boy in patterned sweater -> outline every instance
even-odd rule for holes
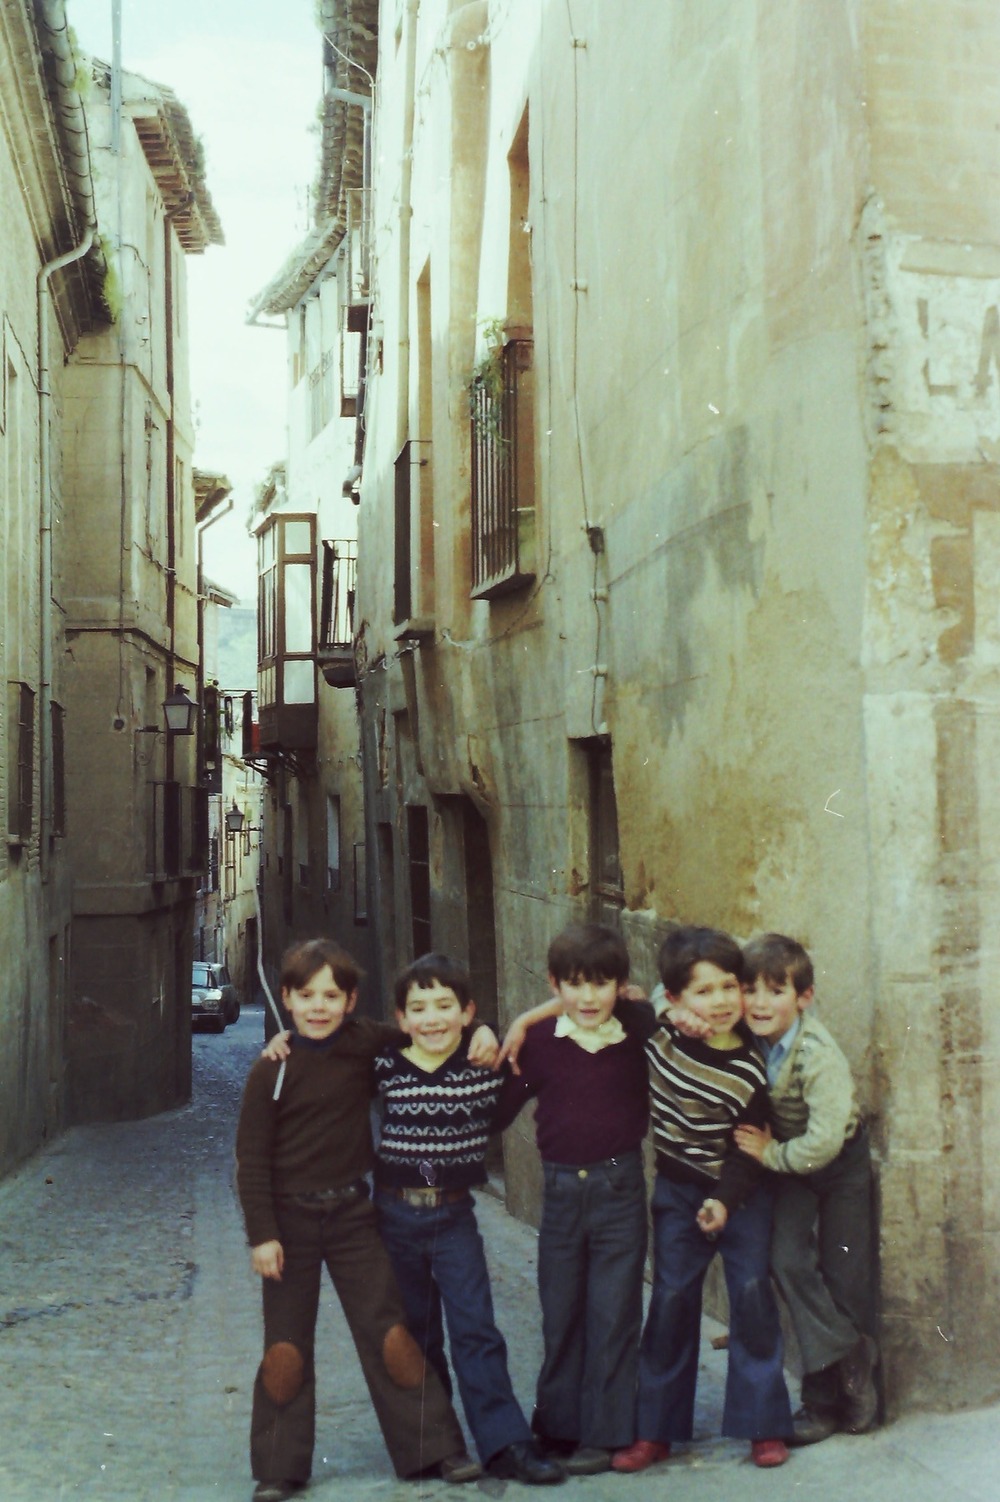
[[[772,1129],[748,1126],[737,1128],[736,1143],[774,1174],[776,1189],[771,1269],[789,1310],[803,1361],[802,1406],[794,1416],[794,1441],[799,1444],[817,1443],[838,1430],[862,1434],[876,1422],[877,1396],[873,1375],[878,1352],[873,1337],[876,1275],[870,1150],[848,1062],[826,1027],[806,1010],[814,995],[814,972],[809,955],[800,943],[781,934],[767,933],[744,948],[748,1024],[764,1052],[770,1088]]]
[[[382,1124],[375,1169],[375,1203],[381,1232],[404,1300],[409,1327],[449,1393],[451,1389],[444,1349],[443,1310],[452,1361],[466,1417],[482,1462],[492,1476],[538,1485],[562,1482],[564,1470],[537,1450],[528,1424],[511,1388],[505,1342],[495,1324],[488,1271],[470,1190],[486,1182],[485,1156],[503,1076],[469,1063],[465,1033],[475,1013],[468,973],[447,955],[429,953],[402,970],[394,986],[397,1019],[409,1042],[384,1048],[375,1061],[376,1088],[382,1103]]]

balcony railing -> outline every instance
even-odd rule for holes
[[[533,344],[529,338],[509,339],[500,353],[500,390],[491,390],[489,383],[479,378],[471,391],[471,465],[472,597],[489,599],[532,583],[533,526],[534,522]]]
[[[333,686],[355,686],[356,677],[353,648],[357,578],[357,540],[331,540],[323,539],[323,562],[318,660],[326,682]]]

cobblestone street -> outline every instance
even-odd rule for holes
[[[249,1501],[247,1438],[251,1387],[259,1355],[259,1301],[232,1187],[232,1141],[243,1079],[263,1037],[261,1012],[246,1009],[240,1022],[221,1036],[197,1035],[194,1040],[194,1101],[188,1108],[146,1121],[71,1131],[0,1186],[0,1432],[0,1502],[62,1498]],[[638,1480],[607,1475],[568,1483],[571,1493],[594,1502],[628,1493],[698,1502],[757,1498],[860,1502],[906,1497],[907,1502],[997,1501],[1000,1490],[992,1466],[997,1412],[909,1419],[862,1440],[840,1437],[795,1455],[780,1472],[758,1472],[744,1462],[743,1447],[715,1438],[726,1358],[705,1342],[700,1382],[697,1445]],[[393,1479],[339,1310],[327,1284],[318,1335],[319,1406],[314,1480],[308,1494],[319,1502],[455,1497],[455,1490],[440,1483],[401,1483]],[[498,1319],[510,1342],[515,1388],[527,1406],[540,1354],[532,1230],[511,1219],[492,1195],[480,1195],[480,1218],[493,1261]],[[466,1496],[502,1497],[510,1484],[486,1480],[463,1490]]]

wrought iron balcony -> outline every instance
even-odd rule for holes
[[[510,338],[499,353],[499,380],[497,388],[481,376],[474,384],[470,395],[471,453],[472,597],[489,599],[520,588],[533,582],[534,518],[534,415],[533,342],[526,338]]]

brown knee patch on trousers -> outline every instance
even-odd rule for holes
[[[383,1343],[383,1359],[389,1376],[396,1386],[405,1389],[414,1389],[422,1383],[425,1373],[425,1362],[417,1342],[403,1324],[396,1324],[387,1331]]]
[[[303,1386],[304,1368],[303,1356],[296,1346],[289,1342],[277,1342],[266,1351],[261,1366],[261,1378],[264,1389],[270,1399],[279,1406],[285,1406],[297,1396]]]

